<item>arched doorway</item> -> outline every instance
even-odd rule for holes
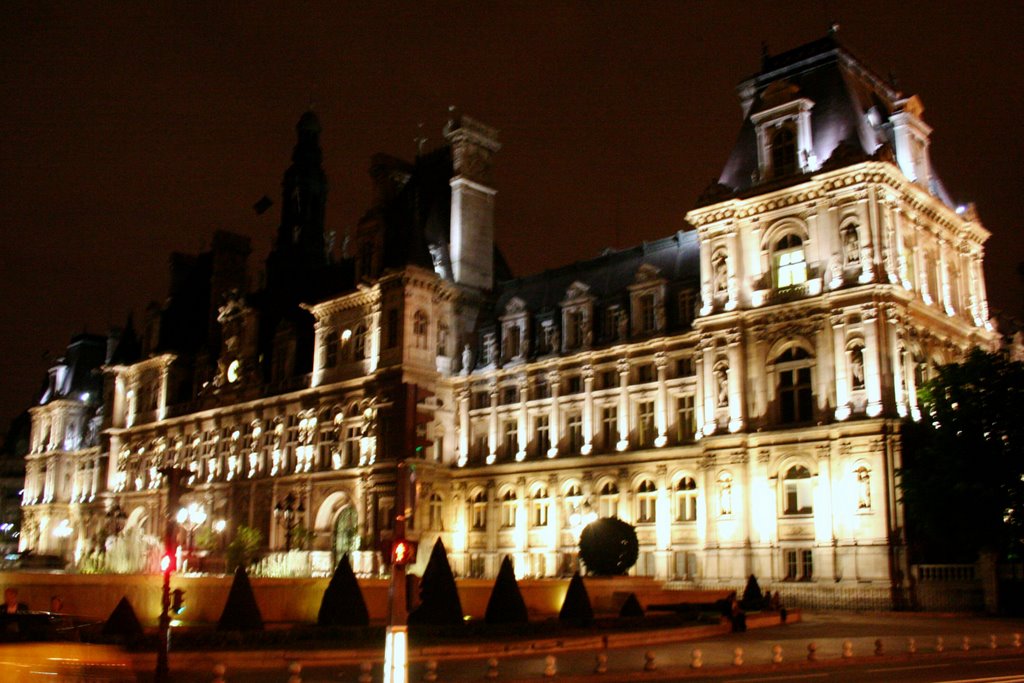
[[[356,509],[349,505],[342,508],[338,513],[333,524],[332,545],[333,564],[336,565],[345,554],[359,549],[358,516]]]

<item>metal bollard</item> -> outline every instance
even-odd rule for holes
[[[699,649],[694,649],[691,653],[691,660],[690,667],[696,669],[702,668],[703,664],[702,659],[702,651]]]
[[[493,657],[487,661],[488,670],[486,676],[489,679],[494,679],[498,678],[499,674],[498,669],[498,659]]]
[[[916,640],[913,636],[908,639],[908,645],[907,650],[909,654],[913,654],[917,653]]]
[[[223,663],[218,663],[213,666],[212,672],[214,676],[212,683],[225,683],[225,679],[226,667]]]
[[[1013,633],[1013,648],[1020,648],[1022,645],[1022,633]]]
[[[544,676],[549,677],[554,677],[557,673],[557,666],[556,659],[554,655],[547,655],[545,658]]]
[[[743,649],[740,647],[736,647],[734,650],[733,665],[736,666],[743,666]]]
[[[781,645],[776,644],[772,648],[772,663],[777,664],[782,663],[783,661],[782,649]]]
[[[596,674],[602,674],[607,673],[608,668],[607,661],[607,654],[603,652],[596,654],[594,672]]]
[[[942,636],[938,636],[936,639],[935,652],[944,652],[944,640]]]
[[[807,661],[817,661],[817,647],[816,643],[812,642],[807,645]]]
[[[358,683],[372,683],[372,662],[366,661],[360,663],[360,674],[358,678]]]
[[[646,671],[656,671],[655,655],[653,651],[646,651],[644,657],[645,660],[643,669]]]
[[[962,639],[962,651],[970,651],[970,637],[965,635]]]
[[[989,638],[989,645],[990,649],[998,649],[998,642],[996,634],[991,634]]]
[[[874,643],[875,646],[874,653],[876,656],[880,656],[884,655],[884,648],[883,643],[881,639],[876,639]]]
[[[437,681],[437,672],[438,664],[436,660],[428,660],[425,665],[425,669],[422,680],[428,683],[432,683]]]
[[[301,673],[302,667],[298,661],[291,661],[288,666],[288,670],[289,674],[288,683],[302,683]]]
[[[842,644],[842,658],[853,658],[853,643],[849,640],[845,640]]]

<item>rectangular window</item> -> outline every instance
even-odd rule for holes
[[[813,577],[813,551],[809,549],[805,549],[801,551],[801,558],[802,562],[801,567],[801,580],[811,580]]]
[[[697,294],[696,290],[690,289],[684,289],[679,292],[678,303],[678,309],[679,323],[681,327],[691,327],[695,317],[697,305]]]
[[[567,394],[577,394],[581,392],[583,388],[582,378],[578,375],[571,375],[567,378],[566,385]]]
[[[472,395],[471,405],[472,409],[482,409],[487,408],[491,405],[488,391],[475,391]]]
[[[606,389],[615,388],[619,386],[619,373],[615,370],[606,370],[601,372],[601,388]]]
[[[565,349],[575,349],[581,346],[583,341],[583,328],[584,320],[583,311],[575,310],[567,313],[565,317]]]
[[[601,426],[602,440],[604,445],[607,450],[613,450],[619,438],[618,427],[618,411],[617,406],[603,406],[601,413]]]
[[[469,572],[471,577],[480,578],[484,576],[485,572],[485,558],[480,555],[472,555],[470,559],[470,565]]]
[[[640,295],[637,299],[637,303],[639,308],[638,315],[638,322],[641,333],[650,333],[655,331],[657,326],[655,306],[655,298],[653,293]]]
[[[475,443],[474,452],[481,461],[489,454],[489,440],[485,429],[481,429],[481,433],[475,434]]]
[[[516,403],[519,401],[519,392],[518,387],[512,386],[502,388],[501,399],[501,405],[508,405]]]
[[[654,368],[652,364],[648,363],[637,366],[637,383],[644,384],[654,381]]]
[[[677,441],[682,443],[693,441],[696,433],[696,424],[694,404],[694,399],[693,395],[684,395],[677,398],[677,418],[676,422],[677,430]]]
[[[785,573],[785,579],[791,581],[796,579],[798,575],[798,551],[794,550],[785,550],[784,555],[786,568]]]
[[[806,282],[806,264],[804,258],[804,252],[802,248],[792,250],[779,253],[777,257],[777,288],[782,288],[796,286]]]
[[[387,323],[387,348],[393,348],[397,346],[399,342],[399,332],[400,328],[399,321],[399,311],[394,308],[388,310]]]
[[[521,349],[521,333],[518,325],[510,325],[505,328],[505,346],[506,352],[505,356],[509,359],[516,358],[520,355]]]
[[[607,307],[604,311],[602,322],[602,331],[604,339],[610,341],[615,340],[619,338],[619,329],[620,309],[618,305],[613,305]]]
[[[535,442],[538,455],[542,456],[546,455],[551,446],[550,440],[549,423],[549,416],[540,416],[534,419]]]
[[[566,427],[569,451],[571,453],[579,453],[583,445],[583,426],[581,413],[568,413],[566,420]]]
[[[678,377],[687,377],[695,375],[695,368],[692,356],[688,356],[683,358],[678,359],[676,366],[676,372]]]
[[[518,428],[517,421],[513,419],[508,419],[503,422],[503,448],[504,454],[508,457],[513,457],[518,450]]]
[[[536,376],[534,382],[534,399],[543,399],[550,398],[550,386],[546,377],[540,376]]]
[[[346,465],[353,466],[360,463],[360,448],[361,430],[359,426],[347,426],[345,430],[345,447]]]
[[[642,401],[637,404],[637,445],[641,447],[647,447],[652,445],[656,435],[654,415],[654,401]]]

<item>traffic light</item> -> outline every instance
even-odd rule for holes
[[[172,590],[171,612],[176,615],[180,615],[185,611],[184,598],[185,591],[181,588]]]
[[[433,444],[432,439],[428,438],[428,426],[434,419],[433,406],[423,405],[435,394],[417,385],[413,385],[414,402],[411,408],[413,412],[413,454],[417,457],[425,457],[427,451]]]
[[[165,552],[162,556],[160,562],[160,568],[162,572],[167,573],[175,570],[176,565],[175,554],[171,552]]]
[[[417,542],[403,538],[401,539],[396,539],[392,541],[391,558],[391,564],[402,566],[415,562],[417,551]]]

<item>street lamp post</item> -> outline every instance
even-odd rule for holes
[[[186,530],[186,569],[191,560],[194,552],[194,531],[205,522],[207,518],[207,514],[202,505],[192,502],[178,510],[176,517],[178,524]]]
[[[285,532],[285,548],[286,552],[290,552],[292,544],[292,538],[294,530],[301,524],[301,517],[305,511],[304,504],[293,492],[289,492],[282,502],[281,500],[275,505],[274,512],[275,517]]]

